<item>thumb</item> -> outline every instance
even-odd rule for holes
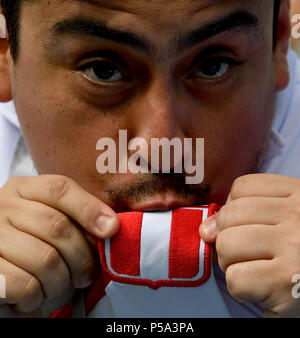
[[[217,228],[216,215],[213,215],[205,220],[201,225],[199,231],[200,236],[205,242],[209,243],[213,243],[216,241],[217,233]]]

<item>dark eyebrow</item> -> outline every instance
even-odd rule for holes
[[[57,34],[79,34],[91,36],[94,36],[128,46],[141,51],[148,55],[152,55],[155,49],[151,42],[146,38],[130,32],[110,28],[104,23],[83,17],[74,17],[56,23],[51,29],[51,31]],[[249,31],[253,32],[253,28],[255,29],[255,33],[257,36],[257,29],[259,25],[259,21],[256,16],[245,10],[238,10],[222,18],[207,24],[191,32],[182,38],[180,36],[174,39],[171,49],[177,54],[212,37],[225,32],[234,30]]]
[[[133,33],[126,32],[119,30],[110,28],[103,23],[89,19],[84,18],[80,17],[76,17],[67,19],[57,23],[50,30],[59,34],[79,34],[99,37],[100,38],[113,41],[120,44],[123,44],[146,53],[149,53],[150,49],[150,43],[146,40]]]
[[[245,10],[240,10],[230,14],[219,20],[209,23],[202,27],[190,33],[182,39],[178,39],[177,50],[185,50],[208,39],[212,37],[228,31],[238,30],[253,33],[253,30],[255,30],[255,36],[259,36],[258,31],[259,21],[257,17],[253,14]]]

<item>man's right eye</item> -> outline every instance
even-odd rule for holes
[[[80,68],[81,73],[87,77],[90,80],[94,82],[105,83],[112,83],[120,81],[124,79],[125,78],[123,73],[112,63],[104,60],[96,60],[82,66]]]

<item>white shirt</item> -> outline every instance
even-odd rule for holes
[[[271,133],[269,147],[259,172],[280,174],[296,178],[300,178],[300,81],[300,62],[297,58],[295,53],[290,50],[288,56],[290,76],[290,82],[287,88],[283,91],[277,93],[277,99]],[[13,102],[0,104],[0,187],[6,182],[9,176],[9,172],[16,148],[17,143],[21,133],[20,126],[14,108]],[[259,317],[263,315],[261,309],[255,305],[249,304],[240,304],[233,300],[227,290],[224,275],[217,267],[214,267],[214,275],[223,298],[222,301],[225,306],[224,317]],[[0,310],[0,316],[13,316],[13,314],[9,309],[2,306]],[[130,285],[128,291],[130,295]]]
[[[0,187],[8,180],[10,167],[13,159],[19,137],[20,137],[21,133],[19,122],[14,108],[13,101],[6,103],[0,103]]]

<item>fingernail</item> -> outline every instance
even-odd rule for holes
[[[97,219],[96,224],[96,225],[98,229],[101,233],[105,233],[113,226],[114,220],[113,218],[108,216],[102,215]]]
[[[203,231],[207,236],[211,236],[215,234],[216,233],[217,223],[216,225],[216,220],[214,216],[210,217],[206,220],[204,222],[201,227]]]

